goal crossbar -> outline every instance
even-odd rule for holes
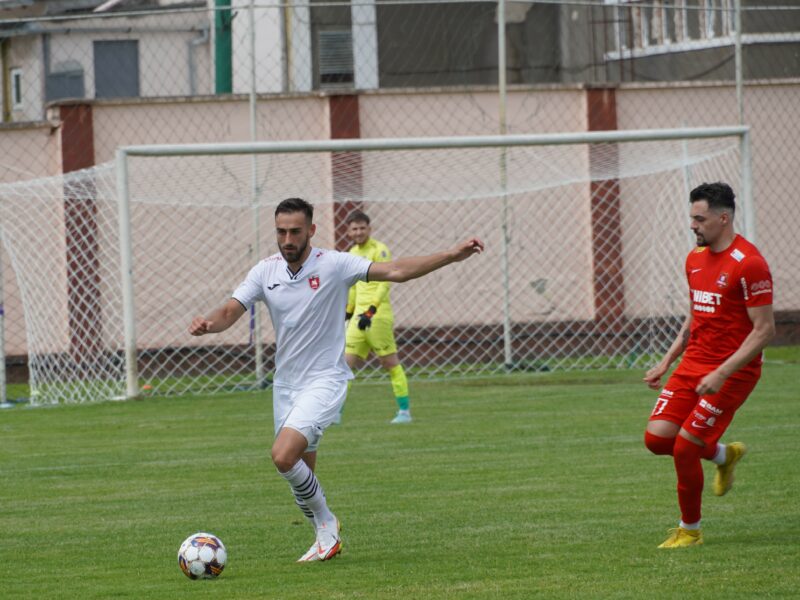
[[[229,155],[272,153],[296,153],[354,151],[407,150],[428,149],[562,145],[603,143],[659,141],[732,137],[745,138],[750,132],[749,126],[726,126],[720,127],[596,131],[540,134],[440,137],[390,138],[364,138],[358,139],[261,142],[146,145],[124,146],[117,150],[118,155],[139,156],[176,156]]]

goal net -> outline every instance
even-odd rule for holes
[[[115,163],[64,176],[0,186],[0,234],[17,279],[25,319],[32,399],[39,403],[80,402],[127,397],[138,391],[153,394],[212,393],[268,387],[274,365],[274,335],[265,306],[257,307],[224,333],[195,338],[186,333],[191,318],[223,304],[253,264],[277,251],[272,225],[274,208],[283,198],[300,196],[315,204],[315,247],[347,249],[344,220],[356,208],[371,216],[373,237],[387,244],[395,257],[431,253],[475,235],[487,243],[484,255],[390,289],[399,355],[410,378],[435,378],[549,370],[646,367],[671,344],[689,306],[682,261],[693,244],[688,225],[688,190],[704,181],[727,181],[739,192],[746,186],[739,136],[724,137],[567,143],[558,136],[529,136],[536,144],[460,147],[464,139],[451,138],[446,147],[410,148],[400,140],[380,142],[382,149],[368,148],[369,139],[322,150],[289,143],[252,147],[155,147],[140,155],[134,150],[125,155],[126,176],[119,179]],[[374,357],[358,375],[367,379],[385,377]],[[739,231],[745,227],[738,210]]]

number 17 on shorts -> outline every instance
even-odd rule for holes
[[[673,394],[673,392],[665,388],[661,392],[659,396],[656,401],[654,408],[651,414],[654,417],[659,415],[664,412]]]

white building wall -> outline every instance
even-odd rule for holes
[[[282,57],[282,27],[283,11],[280,7],[264,8],[252,12],[248,10],[249,0],[234,0],[233,6],[239,9],[233,23],[233,93],[250,93],[253,75],[250,58],[253,48],[257,59],[255,63],[256,93],[276,93],[284,90],[284,73]],[[251,42],[251,20],[255,28],[255,40]]]
[[[11,115],[13,122],[42,120],[44,110],[44,94],[42,48],[41,39],[37,36],[11,38],[8,56],[8,70],[18,68],[22,70],[22,104],[18,107],[12,107]]]

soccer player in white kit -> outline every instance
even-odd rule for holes
[[[196,336],[224,331],[232,325],[258,300],[264,301],[268,308],[276,335],[276,366],[273,384],[275,439],[272,448],[272,459],[280,474],[288,481],[298,505],[316,530],[316,540],[298,562],[329,560],[339,553],[342,546],[339,521],[329,509],[324,493],[314,473],[317,449],[324,431],[336,418],[346,397],[347,383],[353,376],[344,358],[345,332],[342,320],[350,287],[358,281],[383,281],[400,282],[419,277],[483,251],[485,245],[474,237],[448,250],[422,257],[401,258],[389,262],[375,263],[351,254],[311,247],[310,242],[315,232],[312,205],[297,197],[281,201],[274,212],[279,252],[254,266],[226,303],[206,316],[196,316],[190,324],[189,333]]]

